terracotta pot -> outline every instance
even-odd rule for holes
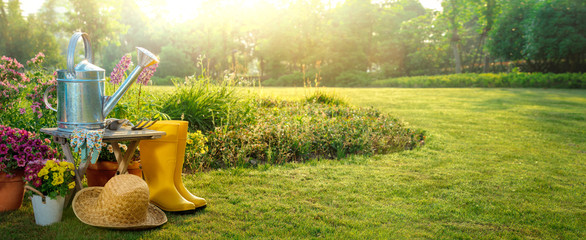
[[[111,178],[115,175],[119,165],[117,162],[103,161],[97,161],[96,164],[90,164],[86,171],[86,175],[88,186],[92,187],[95,186],[104,186],[109,180]],[[142,178],[142,171],[140,163],[141,162],[135,161],[134,164],[128,166],[128,170],[129,174],[133,174]]]
[[[15,170],[15,175],[11,178],[7,178],[5,173],[1,172],[0,173],[0,212],[16,210],[21,206],[23,200],[24,192],[24,182],[23,180],[24,170]]]

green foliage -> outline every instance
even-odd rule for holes
[[[126,33],[128,27],[120,23],[121,13],[124,12],[120,1],[79,0],[69,0],[72,9],[66,13],[68,21],[63,23],[65,29],[69,30],[69,32],[78,31],[87,32],[92,41],[92,50],[96,53],[100,52],[105,45],[112,43],[120,45],[118,35]]]
[[[193,75],[195,71],[195,63],[189,59],[185,53],[179,49],[171,45],[167,45],[162,48],[160,56],[160,64],[155,74],[160,77],[170,76],[181,77]]]
[[[583,72],[586,66],[585,56],[586,52],[586,26],[582,23],[586,21],[586,4],[582,1],[551,0],[545,1],[523,0],[516,0],[510,2],[510,7],[506,9],[499,19],[495,31],[491,34],[492,38],[490,45],[491,52],[497,57],[507,60],[526,60],[519,65],[524,71],[531,72]]]
[[[348,105],[347,101],[336,94],[328,92],[323,90],[318,89],[315,91],[310,95],[305,98],[306,103],[311,104],[322,104],[332,106],[346,106]]]
[[[107,117],[108,118],[127,119],[134,123],[138,122],[139,120],[150,119],[170,119],[169,115],[165,112],[161,110],[163,108],[162,103],[163,99],[168,95],[166,93],[162,93],[150,91],[148,88],[142,87],[139,83],[135,83],[125,94],[119,101]],[[106,95],[112,95],[119,86],[111,84],[108,79],[106,86]]]
[[[425,137],[423,132],[407,128],[397,120],[371,108],[367,109],[337,105],[328,105],[317,103],[304,103],[281,101],[263,100],[260,105],[265,105],[256,112],[254,123],[241,122],[225,127],[215,129],[208,134],[208,152],[198,157],[186,160],[191,170],[205,170],[211,168],[219,168],[243,166],[255,166],[259,164],[281,164],[289,162],[305,161],[316,158],[340,159],[348,155],[361,154],[369,155],[389,153],[414,148],[423,144]]]
[[[55,125],[56,121],[56,112],[46,108],[43,100],[43,96],[47,88],[56,83],[53,72],[47,70],[42,67],[45,57],[41,52],[39,54],[27,62],[27,68],[14,59],[3,56],[0,62],[0,91],[3,93],[0,96],[0,110],[3,112],[0,115],[0,124],[18,128],[33,132],[38,132],[41,128]],[[56,104],[56,94],[49,94],[48,100],[55,108]]]
[[[263,82],[263,85],[268,86],[296,86],[298,87],[303,86],[303,73],[299,72],[297,72],[290,74],[281,76],[277,79],[270,79]]]
[[[423,76],[395,78],[373,81],[370,86],[377,87],[459,87],[508,88],[512,87],[517,88],[578,88],[586,89],[586,74],[582,73],[566,73],[562,74],[542,73],[500,73],[498,74],[459,74],[435,76]]]
[[[117,1],[46,0],[39,12],[23,18],[18,1],[12,1],[2,1],[0,15],[0,33],[0,54],[17,58],[20,62],[43,50],[51,67],[63,69],[64,55],[71,31],[78,29],[89,33],[92,41],[96,64],[109,72],[123,53],[134,52],[136,46],[145,47],[161,57],[161,65],[156,73],[159,85],[170,85],[170,77],[182,77],[202,74],[201,68],[195,67],[200,56],[207,56],[203,63],[207,77],[216,81],[226,79],[237,82],[254,78],[264,81],[266,86],[301,86],[299,73],[305,73],[301,79],[313,78],[313,74],[320,72],[322,86],[363,86],[368,81],[393,77],[447,74],[456,72],[475,73],[501,72],[510,70],[494,62],[515,61],[522,72],[581,72],[585,67],[586,36],[584,26],[586,6],[581,0],[511,0],[443,0],[443,11],[426,10],[418,0],[376,1],[348,0],[336,4],[323,1],[293,1],[282,4],[272,1],[249,2],[240,0],[227,5],[224,1],[198,1],[197,13],[184,22],[174,22],[165,10],[166,2],[133,0]]]
[[[197,130],[208,131],[220,126],[233,124],[236,121],[248,121],[253,108],[247,104],[247,99],[240,100],[233,87],[226,83],[218,84],[213,84],[206,80],[194,80],[192,79],[185,83],[176,83],[175,89],[167,98],[163,99],[162,107],[161,111],[167,113],[171,119],[180,119],[189,121],[190,129]]]
[[[32,15],[25,18],[22,16],[20,2],[12,0],[5,5],[5,1],[0,1],[0,35],[0,55],[3,55],[14,58],[21,62],[24,62],[29,59],[34,57],[38,52],[44,52],[45,58],[46,66],[52,68],[56,65],[64,63],[64,58],[60,53],[56,37],[48,30],[48,25],[36,16]]]
[[[370,77],[367,72],[362,71],[358,71],[354,70],[356,71],[347,71],[343,72],[335,78],[335,86],[344,87],[352,87],[363,86],[367,85],[370,81]]]

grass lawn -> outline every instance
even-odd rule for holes
[[[261,166],[256,169],[229,169],[184,176],[185,185],[194,193],[208,200],[209,206],[204,210],[182,214],[168,213],[169,222],[159,228],[146,231],[113,231],[84,225],[74,215],[70,207],[64,211],[63,222],[47,227],[36,227],[30,201],[26,200],[21,210],[0,214],[0,239],[24,239],[85,238],[89,239],[134,238],[159,239],[197,238],[208,239],[213,238],[246,239],[251,238],[406,239],[422,238],[443,239],[516,239],[586,239],[586,90],[502,89],[331,89],[355,105],[372,106],[408,122],[410,126],[427,130],[429,136],[426,145],[422,149],[374,157],[352,157],[338,161],[327,160],[277,166]],[[287,97],[303,96],[306,90],[301,88],[262,88],[260,94]]]

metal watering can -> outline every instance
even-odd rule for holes
[[[93,129],[100,129],[104,128],[104,121],[107,116],[145,68],[159,62],[156,56],[144,48],[137,47],[138,59],[138,64],[112,96],[105,96],[105,70],[92,64],[92,52],[89,37],[86,33],[75,32],[69,42],[67,60],[67,69],[57,71],[57,84],[47,88],[44,94],[44,101],[46,106],[50,109],[57,112],[58,130],[62,131],[71,132],[76,128]],[[85,53],[85,59],[79,63],[74,67],[74,60],[75,48],[80,37],[83,38]],[[47,100],[48,94],[53,88],[57,88],[57,109],[53,108]]]

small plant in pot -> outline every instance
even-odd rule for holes
[[[111,144],[106,143],[102,143],[102,149],[98,158],[97,163],[89,165],[86,171],[86,175],[88,186],[104,186],[110,179],[116,175],[119,165],[114,154],[113,148]],[[134,154],[129,163],[128,169],[128,173],[136,175],[142,178],[142,172],[140,163],[139,150],[137,149]],[[118,143],[118,144],[123,156],[128,148],[126,144]]]
[[[25,188],[33,193],[31,197],[36,224],[43,226],[49,225],[61,221],[63,209],[65,201],[65,196],[70,193],[75,186],[74,178],[75,174],[74,170],[75,168],[74,163],[52,159],[50,160],[32,162],[26,166],[25,175],[28,184]]]
[[[34,161],[53,158],[57,152],[47,145],[51,143],[49,139],[42,140],[38,138],[36,134],[21,129],[0,125],[0,197],[0,211],[9,211],[18,209],[21,205],[23,199],[24,189],[24,183],[23,179],[25,167],[30,163]]]

